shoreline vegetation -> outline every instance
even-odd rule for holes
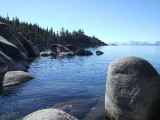
[[[63,28],[59,31],[55,31],[54,28],[51,27],[50,30],[48,27],[45,29],[39,26],[37,23],[33,24],[26,22],[20,21],[19,18],[15,17],[11,19],[10,19],[8,15],[6,18],[0,16],[0,21],[8,25],[15,33],[18,37],[18,32],[21,32],[27,39],[32,41],[33,43],[38,44],[60,44],[62,45],[71,44],[77,47],[88,47],[101,46],[108,45],[94,36],[87,36],[82,29],[80,29],[77,31],[69,32],[71,31],[66,30],[62,27]]]

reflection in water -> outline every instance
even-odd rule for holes
[[[111,46],[105,46],[107,47],[89,48],[95,55],[89,56],[83,56],[61,57],[56,57],[52,56],[46,57],[41,57],[31,60],[30,63],[31,63],[28,72],[34,76],[36,76],[36,78],[28,82],[15,86],[9,87],[5,87],[1,96],[0,94],[0,107],[1,105],[0,114],[0,119],[6,120],[15,119],[20,119],[30,113],[40,109],[50,108],[51,107],[65,110],[69,113],[75,116],[80,119],[87,120],[104,120],[104,99],[105,91],[106,75],[108,66],[110,62],[118,58],[126,56],[137,56],[147,59],[160,73],[160,65],[159,61],[160,57],[158,54],[160,51],[160,47],[147,47]],[[104,54],[98,57],[95,53],[98,49],[104,52]]]

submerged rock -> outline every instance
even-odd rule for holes
[[[96,54],[99,55],[104,54],[102,51],[96,51]]]
[[[29,56],[30,57],[34,57],[39,56],[40,52],[38,48],[35,46],[34,45],[32,41],[27,40],[26,36],[25,38],[19,31],[19,38],[21,42],[27,51]]]
[[[73,99],[75,100],[71,100],[58,103],[52,106],[51,108],[59,109],[64,111],[70,114],[71,115],[76,117],[77,118],[82,119],[86,117],[86,116],[90,111],[93,106],[95,106],[96,103],[97,105],[98,100],[96,99]]]
[[[25,72],[21,71],[9,71],[5,74],[3,82],[3,86],[7,86],[19,84],[23,82],[25,82],[35,78],[35,77]]]
[[[160,77],[158,73],[149,62],[141,58],[135,57],[126,57],[117,60],[113,62],[109,65],[107,79],[107,81],[105,99],[105,108],[106,116],[112,120],[157,120],[160,112],[160,81]]]
[[[54,109],[41,109],[43,110],[39,110],[30,114],[26,116],[23,120],[78,120],[78,119],[60,110]]]

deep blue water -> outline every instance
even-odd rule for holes
[[[154,66],[156,70],[160,73],[160,47],[156,46],[104,46],[106,47],[88,48],[95,54],[91,56],[83,56],[65,57],[57,58],[49,56],[50,57],[43,57],[35,59],[31,64],[28,72],[36,77],[36,78],[28,82],[24,83],[20,85],[7,88],[4,92],[0,97],[0,120],[9,120],[22,119],[26,115],[37,110],[47,108],[57,108],[65,110],[69,113],[80,119],[87,120],[104,120],[104,100],[106,79],[108,66],[111,62],[119,58],[127,56],[136,56],[141,57],[147,60]],[[94,53],[98,50],[104,51],[103,55],[98,56]]]

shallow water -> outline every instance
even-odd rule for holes
[[[0,120],[9,120],[22,119],[26,115],[37,110],[47,108],[55,108],[62,109],[76,117],[80,119],[87,120],[104,120],[104,104],[105,86],[108,66],[112,61],[122,57],[129,56],[138,56],[143,58],[149,61],[155,68],[160,73],[160,54],[160,47],[156,46],[103,46],[105,47],[89,48],[94,54],[94,55],[90,56],[83,56],[65,57],[57,58],[49,56],[35,59],[31,64],[28,72],[37,77],[30,81],[17,86],[13,86],[5,89],[3,93],[0,97]],[[104,52],[104,54],[99,56],[95,55],[95,50],[100,50]]]

